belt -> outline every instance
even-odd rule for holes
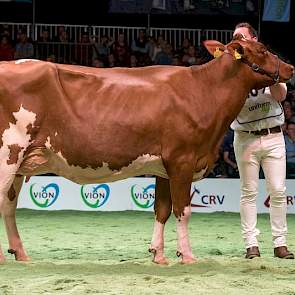
[[[280,133],[282,131],[280,126],[274,126],[276,127],[261,129],[262,130],[250,131],[244,131],[242,132],[246,132],[246,133],[255,135],[262,136],[274,133]]]

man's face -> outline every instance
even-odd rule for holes
[[[289,124],[287,127],[287,132],[290,138],[294,141],[295,139],[295,124]]]
[[[252,37],[250,33],[248,28],[244,27],[240,27],[238,28],[234,31],[233,36],[238,35],[236,34],[240,34],[243,35],[246,40],[258,41],[257,40],[257,38],[256,37]]]

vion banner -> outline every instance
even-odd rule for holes
[[[38,210],[69,210],[92,211],[122,211],[126,210],[153,211],[156,196],[155,193],[155,178],[149,177],[136,177],[110,183],[102,183],[79,185],[61,177],[53,177],[38,176],[31,177],[29,183],[24,183],[20,193],[18,204],[18,208],[26,208]],[[192,183],[191,190],[191,204],[193,212],[239,212],[240,192],[240,184],[239,179],[204,179],[200,181]],[[266,190],[265,180],[259,180],[259,194],[257,198],[257,208],[259,213],[265,213],[269,212],[270,203],[270,197]],[[295,213],[295,180],[286,180],[286,198],[288,213]]]

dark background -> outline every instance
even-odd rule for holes
[[[209,15],[202,15],[194,13],[164,14],[150,13],[150,26],[155,27],[176,27],[206,29],[233,29],[236,23],[244,21],[248,21],[256,28],[260,27],[260,38],[263,42],[268,44],[282,55],[290,59],[293,64],[295,64],[295,47],[294,43],[295,25],[294,1],[291,1],[291,11],[290,22],[286,23],[272,22],[262,22],[258,12],[250,15],[230,15],[222,12]],[[77,0],[73,1],[51,0],[35,0],[36,13],[35,18],[36,23],[43,23],[96,25],[107,26],[113,25],[120,26],[147,26],[148,22],[148,18],[147,14],[110,13],[109,10],[110,5],[109,0],[85,0],[81,1]],[[6,3],[0,2],[0,22],[32,22],[33,16],[32,4],[11,2]],[[263,7],[263,0],[260,5]]]

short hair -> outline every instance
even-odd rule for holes
[[[235,28],[235,29],[239,28],[244,27],[248,29],[250,34],[252,38],[254,37],[258,38],[258,34],[256,30],[254,29],[252,25],[251,25],[247,22],[240,22],[242,23],[238,23]]]

